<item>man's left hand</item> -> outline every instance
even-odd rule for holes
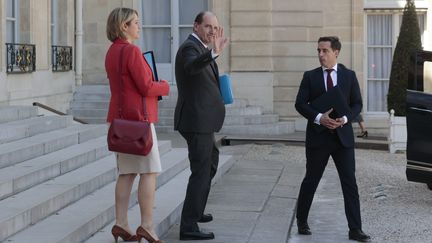
[[[228,40],[230,40],[226,37],[224,35],[223,27],[219,27],[215,34],[213,36],[213,41],[212,39],[213,45],[213,50],[216,55],[220,55],[224,48],[228,45]]]

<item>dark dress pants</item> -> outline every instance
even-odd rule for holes
[[[312,148],[306,147],[306,156],[307,160],[306,165],[306,174],[301,185],[297,205],[297,213],[296,217],[298,222],[307,222],[309,212],[315,192],[328,162],[330,156],[332,156],[336,166],[341,184],[344,198],[345,213],[348,223],[349,229],[361,229],[361,224],[360,207],[358,189],[355,176],[355,161],[354,148],[346,148],[341,145],[336,134],[329,134],[328,144],[321,148]]]
[[[202,216],[204,212],[210,190],[211,182],[212,179],[215,175],[217,170],[219,159],[219,149],[216,147],[214,133],[190,133],[180,132],[187,142],[188,146],[188,155],[190,163],[191,175],[190,175],[181,217],[180,230],[182,232],[198,231],[199,229],[197,222]]]

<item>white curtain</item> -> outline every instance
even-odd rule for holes
[[[179,0],[179,23],[181,27],[180,26],[179,33],[180,31],[179,42],[181,44],[187,38],[190,33],[192,33],[192,29],[193,23],[197,14],[202,11],[207,10],[208,10],[208,7],[207,0]]]
[[[368,111],[386,111],[387,104],[388,82],[391,68],[392,58],[392,45],[393,47],[392,38],[393,34],[392,29],[392,14],[387,15],[367,15],[367,36],[368,54],[367,52],[368,59],[367,64],[368,69],[367,73],[368,77],[367,81],[368,95]]]
[[[142,20],[143,29],[142,34],[142,42],[141,46],[143,51],[150,50],[154,50],[155,54],[156,63],[172,63],[171,57],[172,45],[172,41],[174,38],[170,35],[177,33],[177,31],[172,31],[172,27],[178,25],[179,31],[179,36],[177,44],[181,44],[188,36],[192,31],[193,22],[197,14],[202,11],[208,9],[208,0],[142,0],[142,12],[140,17]],[[171,15],[171,3],[177,3],[178,1],[178,9],[172,9],[176,14]],[[175,18],[171,19],[173,15]],[[172,4],[176,6],[177,4]]]
[[[18,43],[19,41],[19,37],[17,33],[18,21],[18,10],[19,12],[18,4],[17,0],[10,0],[5,2],[6,8],[6,42],[9,43]]]
[[[154,50],[156,62],[161,63],[171,63],[171,4],[170,0],[142,0],[142,13],[140,17],[142,21],[143,28],[142,35],[142,51]]]
[[[398,36],[399,29],[395,30],[393,28],[393,14],[371,15],[373,14],[367,16],[367,72],[368,108],[367,106],[368,111],[378,112],[387,111],[387,98],[389,79],[391,69],[393,50],[396,44],[392,40],[393,36]],[[423,43],[423,38],[425,17],[425,13],[418,13],[419,27]],[[399,22],[399,28],[402,21],[402,13],[394,13],[399,15],[399,19],[395,20]]]

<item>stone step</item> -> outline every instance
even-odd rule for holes
[[[279,116],[276,114],[263,114],[261,115],[253,115],[233,116],[235,115],[230,116],[226,116],[224,123],[224,125],[243,125],[264,124],[268,124],[277,123],[279,120]]]
[[[279,116],[275,114],[265,114],[261,115],[244,115],[236,116],[234,115],[230,116],[226,116],[224,122],[224,126],[235,125],[243,125],[260,124],[264,124],[275,123],[279,121]],[[163,126],[172,126],[172,128],[174,124],[174,120],[173,116],[166,117],[160,116],[159,117],[158,125],[159,124]]]
[[[104,109],[108,110],[109,104],[109,100],[102,101],[96,100],[89,101],[73,100],[71,103],[70,110],[79,109]]]
[[[231,125],[223,126],[219,134],[240,135],[276,135],[289,134],[295,131],[295,122],[278,122],[273,124],[266,124],[250,125],[244,126],[246,125]]]
[[[109,85],[80,85],[82,86],[77,86],[76,92],[85,93],[110,93],[110,89]]]
[[[175,109],[176,108],[159,108],[158,113],[159,118],[162,117],[171,117],[173,120]]]
[[[37,107],[29,106],[0,106],[0,115],[1,113],[0,119],[0,123],[4,123],[19,120],[26,119],[37,116],[38,112]]]
[[[0,208],[3,208],[0,212],[0,241],[4,240],[8,237],[39,221],[100,188],[116,179],[116,167],[114,154],[97,161],[71,172],[17,194],[4,200],[0,201]]]
[[[157,124],[156,123],[155,128],[158,134],[159,133],[170,133],[177,132],[175,131],[173,126],[163,126],[159,124]]]
[[[369,136],[378,137],[388,137],[389,131],[389,119],[386,117],[364,117],[364,124],[369,134]],[[360,133],[360,129],[358,123],[354,122],[352,123],[355,135]]]
[[[246,100],[238,100],[241,102],[237,103],[234,103],[230,105],[228,105],[224,106],[226,107],[227,114],[234,115],[236,115],[236,111],[237,113],[239,109],[248,107],[247,102]],[[159,111],[158,109],[159,116],[170,116],[174,117],[175,106],[175,102],[174,104],[170,104],[166,106],[159,106]],[[231,110],[234,109],[232,112],[228,110]]]
[[[87,141],[83,143],[71,146],[67,148],[42,156],[8,167],[4,168],[0,170],[0,199],[2,199],[27,189],[31,187],[91,163],[110,154],[107,147],[106,136],[101,136],[101,137]],[[166,153],[171,147],[170,141],[159,141],[159,150],[161,154]]]
[[[59,211],[55,214],[7,239],[8,241],[17,242],[82,242],[88,238],[114,219],[115,210],[114,207],[114,193],[115,183],[114,181],[85,197],[73,204]],[[174,177],[175,179],[178,174],[186,168],[188,164],[187,159],[187,153],[186,149],[173,149],[161,157],[163,171],[158,178],[158,190]],[[130,201],[130,207],[138,203],[136,198],[138,178],[136,178]]]
[[[80,144],[75,145],[32,159],[26,161],[15,165],[4,168],[0,170],[0,199],[10,196],[36,185],[56,177],[93,162],[96,160],[106,156],[110,153],[107,148],[106,137],[103,136],[98,138],[90,140]]]
[[[105,118],[107,117],[108,109],[81,109],[76,108],[76,109],[70,110],[67,112],[75,117],[84,117]]]
[[[188,179],[190,175],[190,171],[188,169],[183,171],[162,187],[158,189],[156,193],[154,213],[154,220],[155,230],[158,235],[162,236],[167,233],[170,227],[175,224],[180,216],[185,196]],[[112,222],[105,227],[86,241],[86,243],[93,243],[112,242],[112,236],[110,231],[115,222]],[[217,173],[211,184],[213,184],[220,180],[223,175],[232,167],[234,161],[231,156],[227,156],[221,155]],[[137,205],[130,209],[128,213],[129,217],[129,224],[135,229],[140,223],[140,219],[139,206]]]
[[[9,122],[0,124],[0,144],[14,141],[46,132],[64,128],[72,124],[72,116],[38,116]]]
[[[230,104],[226,105],[227,110],[230,107],[245,107],[249,105],[249,101],[248,103],[247,99],[238,99],[234,98],[234,100],[232,104]]]
[[[109,101],[111,96],[110,92],[94,93],[75,92],[73,95],[73,100],[90,101],[96,101],[94,100],[101,101]]]
[[[226,114],[227,116],[236,115],[261,115],[262,113],[262,108],[258,106],[237,106],[227,105],[226,108]],[[174,115],[175,105],[177,104],[167,104],[163,106],[160,103],[159,110],[161,116]]]
[[[164,115],[168,114],[172,114],[173,115],[177,100],[177,98],[169,99],[171,100],[165,100],[165,98],[164,96],[164,100],[160,101],[159,104],[159,112],[164,112]],[[249,102],[245,99],[234,99],[234,100],[233,104],[226,105],[226,110],[229,110],[233,108],[245,108],[249,106],[248,103]]]
[[[159,102],[159,109],[166,108],[174,109],[176,106],[176,100],[174,101],[167,101],[161,100],[163,101]]]
[[[41,134],[0,145],[0,168],[8,166],[30,159],[62,149],[72,145],[82,143],[90,139],[104,135],[107,131],[107,126],[103,125],[73,125],[66,128]]]
[[[89,124],[107,124],[106,117],[75,117],[78,118],[88,123]]]
[[[248,106],[246,107],[231,107],[226,109],[226,116],[239,115],[261,115],[262,113],[262,108],[258,106]]]

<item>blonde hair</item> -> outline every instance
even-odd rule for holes
[[[128,8],[117,8],[113,10],[112,10],[108,17],[106,31],[107,37],[112,43],[116,38],[126,39],[126,37],[123,31],[122,30],[122,25],[126,24],[129,25],[133,18],[135,13],[138,17],[138,13],[136,10]]]

